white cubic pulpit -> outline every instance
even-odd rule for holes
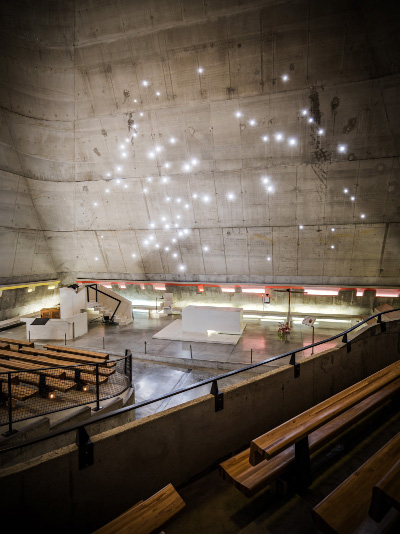
[[[199,306],[189,305],[182,310],[182,333],[193,332],[205,334],[209,331],[225,334],[230,334],[241,335],[244,329],[243,316],[243,308],[203,306]]]

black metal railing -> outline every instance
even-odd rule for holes
[[[354,326],[340,333],[325,339],[267,359],[217,376],[212,377],[183,388],[137,403],[122,408],[90,419],[70,426],[61,431],[53,433],[1,450],[0,454],[23,448],[31,445],[36,444],[72,431],[77,431],[77,441],[79,449],[79,454],[81,457],[81,446],[84,447],[88,440],[82,438],[88,436],[85,428],[91,425],[149,405],[195,389],[211,383],[211,388],[210,392],[215,398],[215,411],[219,411],[223,409],[224,402],[223,394],[218,387],[218,381],[253,369],[290,356],[290,363],[294,368],[294,376],[299,377],[299,365],[296,361],[296,354],[312,348],[332,341],[341,338],[343,343],[346,343],[347,348],[347,352],[351,352],[351,341],[348,337],[349,333],[355,330],[372,319],[376,317],[382,333],[386,332],[386,323],[382,321],[382,316],[395,312],[400,311],[400,307],[389,311],[380,312],[366,318],[358,323]],[[84,466],[91,465],[90,463]]]
[[[7,425],[8,429],[2,436],[8,436],[17,432],[12,425],[17,422],[56,412],[89,404],[95,403],[95,411],[101,409],[101,402],[120,395],[132,386],[132,353],[128,349],[124,357],[116,360],[107,360],[103,363],[89,363],[56,367],[47,367],[22,370],[12,370],[0,373],[0,425]]]
[[[89,284],[84,287],[86,287],[87,295],[87,300],[90,301],[90,297],[89,299],[90,294],[89,290],[90,288],[94,290],[95,290],[95,301],[98,302],[97,298],[99,293],[103,294],[109,298],[114,300],[118,302],[118,303],[110,319],[110,323],[114,321],[114,317],[122,301],[119,299],[105,292],[98,288],[98,284],[96,283],[94,284]]]

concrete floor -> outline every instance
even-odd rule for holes
[[[254,363],[306,345],[311,343],[312,329],[303,325],[294,325],[290,337],[290,341],[283,342],[278,339],[276,325],[271,323],[251,322],[247,323],[243,334],[236,346],[205,343],[192,343],[152,339],[153,335],[174,320],[176,316],[149,318],[147,313],[135,313],[134,324],[123,327],[106,324],[99,319],[90,322],[88,334],[67,342],[67,346],[74,346],[95,350],[103,350],[103,337],[106,350],[115,355],[123,355],[127,348],[131,350],[133,355],[133,372],[136,403],[148,400],[226,372],[224,369],[207,369],[203,367],[210,361],[232,364],[250,364],[252,348]],[[210,385],[205,385],[182,394],[151,404],[136,411],[136,417],[139,418],[177,405],[210,392]],[[329,327],[318,325],[315,330],[315,342],[339,333],[343,328],[348,328],[348,324],[328,323]],[[3,337],[19,339],[26,339],[25,325],[5,331]],[[219,381],[220,389],[249,377],[247,372]],[[273,368],[288,364],[289,356],[265,367]],[[316,352],[324,350],[336,345],[337,341],[332,341],[315,348]],[[147,354],[157,359],[156,362],[138,358],[145,358],[144,349],[145,340],[147,344]],[[299,354],[298,359],[306,357],[312,352],[309,350]],[[185,359],[184,365],[176,365],[176,358]],[[187,362],[190,358],[190,344],[192,348],[193,361]],[[58,340],[57,344],[64,344]]]

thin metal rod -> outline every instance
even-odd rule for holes
[[[313,329],[312,336],[312,350],[311,354],[314,354],[314,325],[312,325],[312,331]]]
[[[190,343],[190,354],[191,360],[193,358],[192,351],[192,346]]]
[[[66,347],[66,334],[65,332],[64,339],[64,344]]]
[[[12,385],[11,372],[9,372],[8,375],[8,419],[9,417],[8,426],[9,428],[8,433],[11,434],[13,433],[12,424]]]
[[[251,347],[251,363],[253,363],[253,350]]]
[[[99,364],[96,364],[96,409],[97,411],[100,410],[100,391],[99,372]]]
[[[145,339],[144,344],[145,350],[145,354],[147,354],[147,342]]]

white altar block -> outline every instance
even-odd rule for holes
[[[207,330],[225,334],[242,334],[244,328],[243,317],[243,308],[203,306],[197,306],[191,305],[186,307],[182,311],[182,333],[193,332],[207,334]]]
[[[45,325],[31,325],[35,318],[21,318],[21,321],[26,322],[26,335],[27,339],[36,340],[60,340],[64,339],[71,340],[88,333],[88,324],[87,313],[84,312],[65,319],[50,319]]]

